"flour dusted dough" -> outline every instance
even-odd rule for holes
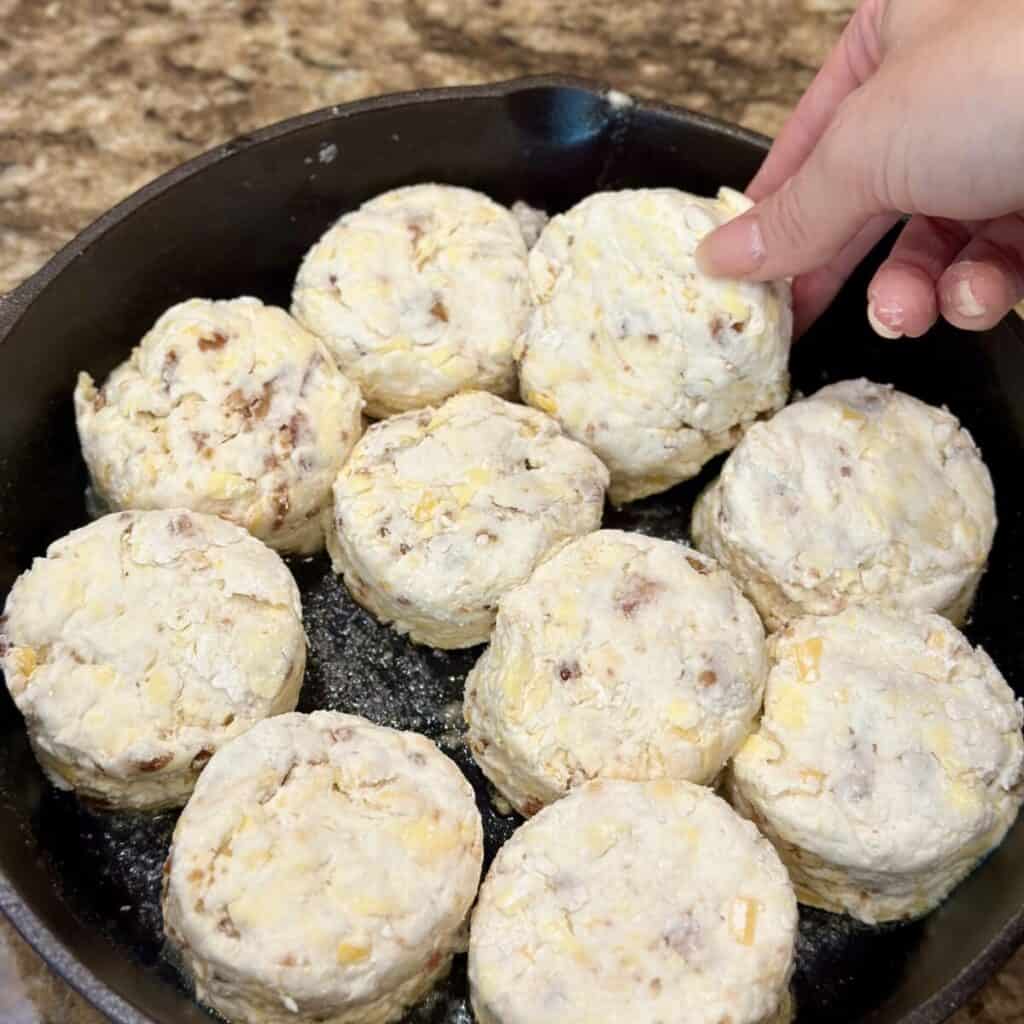
[[[227,517],[280,551],[309,553],[323,548],[322,511],[328,505],[331,484],[361,430],[361,399],[357,388],[341,374],[322,345],[284,312],[250,297],[224,301],[191,300],[170,308],[100,389],[86,372],[80,375],[74,398],[79,433],[97,497],[111,509],[186,507]]]
[[[996,526],[992,481],[974,441],[951,414],[888,387],[860,379],[834,384],[784,410],[768,423],[755,425],[727,461],[719,479],[698,500],[691,529],[696,545],[730,570],[773,629],[799,614],[832,614],[851,604],[874,604],[895,609],[936,611],[959,623],[965,617],[986,564]]]
[[[535,245],[550,219],[549,215],[544,211],[533,207],[523,201],[517,201],[511,208],[511,212],[518,225],[528,249]]]
[[[354,716],[320,710],[310,715],[290,714],[269,720],[221,750],[210,762],[177,825],[165,872],[163,905],[166,932],[196,983],[197,997],[230,1020],[254,1024],[384,1024],[397,1019],[447,973],[453,953],[464,947],[466,916],[477,892],[482,862],[482,827],[471,788],[457,767],[423,736],[380,727]]]
[[[596,194],[550,222],[529,257],[531,290],[537,309],[519,353],[522,398],[559,419],[571,435],[589,445],[611,470],[610,498],[617,504],[657,493],[693,476],[713,455],[733,447],[753,420],[784,405],[788,388],[787,363],[792,327],[789,284],[757,284],[711,280],[698,270],[694,252],[704,235],[750,206],[744,196],[723,188],[715,201],[668,188]]]
[[[466,681],[465,706],[469,747],[486,775],[518,811],[527,816],[589,778],[612,777],[641,780],[669,777],[709,784],[751,731],[760,707],[768,667],[763,628],[755,612],[728,575],[711,560],[678,543],[606,529],[575,541],[537,569],[529,581],[501,598],[493,640]]]
[[[524,235],[511,212],[478,192],[451,186],[424,184],[388,191],[341,218],[309,251],[298,274],[293,295],[293,315],[327,343],[344,371],[362,386],[370,416],[383,417],[440,402],[456,393],[476,388],[511,397],[517,381],[512,349],[525,330],[530,311]]]
[[[302,680],[306,653],[298,590],[286,566],[274,552],[239,528],[215,517],[180,510],[113,513],[58,540],[17,580],[8,598],[0,638],[6,684],[25,719],[36,756],[53,783],[109,807],[146,808],[183,805],[206,761],[220,746],[264,718],[294,709]]]
[[[493,626],[498,599],[510,588],[524,581],[538,564],[570,540],[596,529],[600,523],[608,472],[587,448],[563,436],[557,424],[546,415],[481,392],[455,396],[439,408],[403,414],[372,426],[354,450],[334,485],[335,521],[327,536],[334,565],[357,601],[415,641],[443,648],[467,647],[486,641]]]
[[[761,728],[745,744],[731,765],[730,794],[735,804],[775,842],[803,902],[872,922],[920,916],[934,907],[1004,837],[1021,804],[1022,715],[1014,694],[983,650],[974,649],[946,619],[930,613],[902,612],[898,617],[875,609],[853,607],[834,617],[800,619],[770,641],[773,659]]]
[[[612,1024],[671,1021],[683,1024],[757,1024],[784,1019],[790,1007],[786,989],[792,965],[797,916],[792,886],[772,846],[708,789],[681,781],[636,782],[600,779],[583,785],[524,824],[500,850],[482,888],[471,926],[469,972],[473,1009],[479,1024]]]

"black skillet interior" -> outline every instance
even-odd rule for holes
[[[120,361],[164,307],[193,295],[221,298],[248,293],[285,306],[301,254],[339,214],[384,189],[427,179],[470,186],[508,203],[520,198],[555,212],[602,188],[670,185],[710,194],[722,183],[742,188],[761,159],[765,140],[678,110],[614,103],[584,83],[547,79],[379,100],[320,112],[233,142],[173,172],[104,217],[0,309],[0,595],[54,538],[85,521],[83,469],[75,439],[70,394],[79,368],[101,377]],[[0,903],[50,962],[120,1024],[207,1022],[163,956],[157,884],[175,816],[97,816],[44,783],[27,746],[20,719],[4,690],[0,702]],[[986,646],[1017,691],[1024,693],[1024,657],[1017,634],[1024,555],[1014,481],[1024,449],[1024,331],[1014,323],[979,339],[940,328],[921,343],[885,344],[869,333],[864,314],[865,269],[793,355],[794,387],[808,393],[829,381],[860,375],[893,383],[930,402],[948,404],[980,441],[996,481],[1002,525],[968,635]],[[1024,932],[1024,827],[1017,825],[1003,846],[942,908],[920,923],[874,931],[822,913],[802,912],[795,990],[800,1023],[930,1024],[943,1018],[993,971]],[[477,788],[491,855],[517,823],[497,816],[460,737],[461,683],[477,652],[445,654],[407,644],[354,606],[320,558],[293,566],[303,592],[312,652],[300,709],[326,707],[361,713],[376,721],[427,733],[458,761]],[[608,524],[684,540],[691,500],[717,467],[711,466],[699,480],[605,517]],[[468,1023],[464,963],[458,963],[447,986],[409,1020]]]

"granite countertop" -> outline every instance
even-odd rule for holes
[[[0,292],[14,287],[97,215],[160,172],[239,133],[307,110],[393,90],[496,80],[524,74],[560,71],[600,78],[635,96],[660,98],[723,117],[770,134],[777,131],[837,35],[855,0],[587,0],[307,0],[0,0]],[[48,971],[7,924],[0,921],[0,1019],[7,1024],[100,1024],[100,1018]],[[955,1024],[1011,1024],[1024,1020],[1024,957],[1023,952],[955,1019]]]

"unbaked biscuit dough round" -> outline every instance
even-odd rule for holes
[[[423,736],[380,727],[354,716],[319,710],[311,715],[289,714],[266,722],[221,750],[210,762],[177,825],[165,871],[163,906],[166,932],[196,983],[197,997],[229,1019],[250,1024],[384,1024],[397,1019],[447,973],[454,953],[465,948],[465,922],[479,883],[482,860],[482,828],[472,789],[457,767]]]
[[[800,614],[833,614],[852,604],[872,604],[902,610],[936,611],[956,622],[964,620],[986,564],[997,524],[991,477],[972,438],[951,414],[888,387],[860,379],[834,384],[780,412],[772,421],[754,426],[727,461],[718,480],[697,500],[691,529],[696,546],[718,560],[736,578],[772,630]]]
[[[224,301],[190,300],[170,308],[99,389],[87,372],[81,374],[74,394],[78,431],[97,497],[111,509],[185,507],[230,518],[277,550],[309,554],[323,547],[322,512],[329,503],[332,482],[360,433],[362,401],[358,389],[340,373],[324,347],[285,312],[251,297]]]
[[[704,556],[678,543],[606,529],[573,542],[537,569],[527,582],[501,598],[492,642],[467,679],[464,706],[470,750],[486,775],[521,814],[530,815],[589,778],[604,777],[643,780],[669,777],[710,784],[751,731],[760,708],[768,667],[763,628],[756,612],[725,571]]]
[[[587,448],[565,437],[555,421],[542,414],[481,391],[452,397],[442,407],[403,414],[369,427],[335,482],[334,529],[328,528],[328,546],[336,572],[341,573],[354,598],[378,617],[417,642],[443,648],[467,647],[487,641],[494,623],[498,599],[566,543],[599,527],[608,472]]]
[[[280,557],[242,529],[218,518],[178,509],[113,513],[60,539],[19,578],[10,592],[0,630],[0,648],[7,685],[27,724],[30,741],[41,765],[53,784],[108,807],[144,809],[183,805],[211,753],[261,720],[295,708],[303,676],[306,651],[298,589]]]
[[[583,785],[524,824],[498,853],[480,893],[471,926],[469,973],[472,1004],[478,1024],[612,1024],[684,1021],[688,1024],[764,1024],[785,1019],[790,1008],[787,986],[793,962],[797,914],[792,886],[772,846],[707,788],[680,781],[637,782],[599,779]]]
[[[783,406],[788,390],[788,357],[792,328],[791,297],[788,283],[759,284],[712,280],[698,269],[694,251],[705,234],[747,208],[750,203],[740,194],[724,188],[715,201],[670,189],[597,193],[549,223],[529,257],[530,284],[536,311],[518,355],[523,400],[555,416],[572,436],[586,443],[601,457],[611,472],[610,498],[618,504],[659,492],[695,475],[711,457],[734,446],[750,422]]]
[[[853,607],[834,617],[800,618],[770,640],[772,658],[763,721],[732,762],[728,784],[731,799],[776,845],[803,902],[871,923],[923,915],[940,902],[1003,837],[1016,816],[1022,799],[1022,713],[1014,695],[986,653],[972,647],[948,620],[933,614],[906,611],[897,616],[875,609]]]
[[[297,319],[325,341],[346,373],[359,383],[367,400],[367,414],[378,418],[442,402],[451,395],[476,388],[511,397],[517,384],[513,350],[526,328],[530,310],[524,236],[513,214],[481,193],[453,186],[422,184],[386,192],[340,218],[307,253],[295,283],[292,310]]]

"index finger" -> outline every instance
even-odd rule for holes
[[[881,62],[881,26],[886,0],[864,0],[847,24],[838,42],[782,129],[760,169],[746,190],[749,197],[757,202],[774,192],[801,167],[818,142],[843,100],[873,75]]]

